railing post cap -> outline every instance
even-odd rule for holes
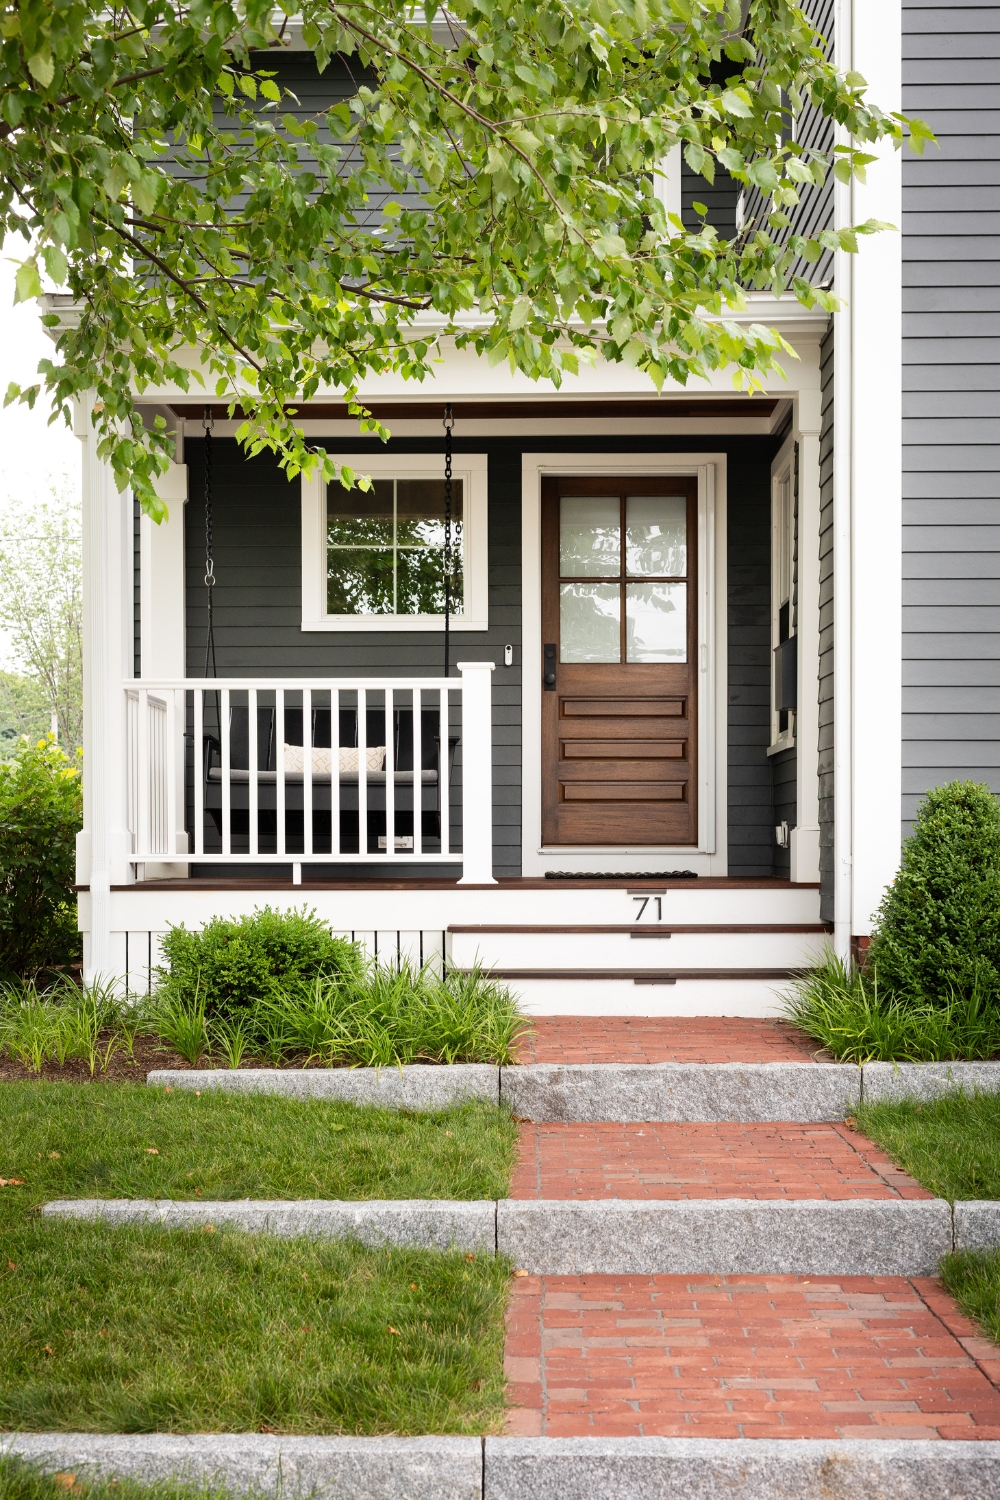
[[[462,662],[456,663],[457,668],[460,672],[473,671],[494,671],[496,664],[492,661],[488,662]]]

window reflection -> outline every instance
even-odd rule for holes
[[[562,497],[560,503],[560,575],[564,577],[613,577],[620,573],[621,546],[620,533],[620,503],[618,497]]]
[[[685,497],[653,497],[642,496],[626,498],[626,572],[630,576],[684,577],[687,571],[687,502]]]
[[[618,584],[560,584],[560,661],[565,662],[593,662],[616,663],[620,662],[620,593]]]
[[[350,490],[330,485],[327,501],[327,610],[329,615],[443,615],[445,606],[445,488],[443,479],[401,479],[374,480],[372,491]],[[464,499],[462,480],[452,482],[451,614],[463,613],[464,587],[463,569]]]
[[[628,662],[662,662],[683,663],[687,662],[687,583],[626,584],[626,586],[626,649]]]

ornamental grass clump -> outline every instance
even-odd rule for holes
[[[913,834],[905,843],[900,871],[883,898],[863,967],[849,966],[829,952],[821,964],[798,978],[786,1000],[787,1018],[843,1061],[936,1061],[989,1058],[1000,1054],[1000,806],[986,785],[956,781],[930,792],[920,806]]]

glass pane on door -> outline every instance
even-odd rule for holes
[[[565,663],[618,663],[620,659],[620,584],[560,584],[560,660]]]
[[[626,498],[626,571],[628,576],[665,577],[685,577],[687,570],[687,500],[684,496],[662,497],[640,496]]]
[[[620,503],[618,497],[563,497],[560,502],[560,577],[617,577],[620,572],[621,543],[620,534]]]
[[[661,583],[639,584],[628,583],[626,587],[626,619],[627,661],[631,663],[654,662],[686,663],[687,659],[687,583]]]

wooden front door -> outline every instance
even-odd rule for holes
[[[543,482],[542,542],[543,706],[543,843],[547,845],[628,845],[695,844],[697,840],[696,773],[697,570],[696,480],[692,478],[551,478]]]

